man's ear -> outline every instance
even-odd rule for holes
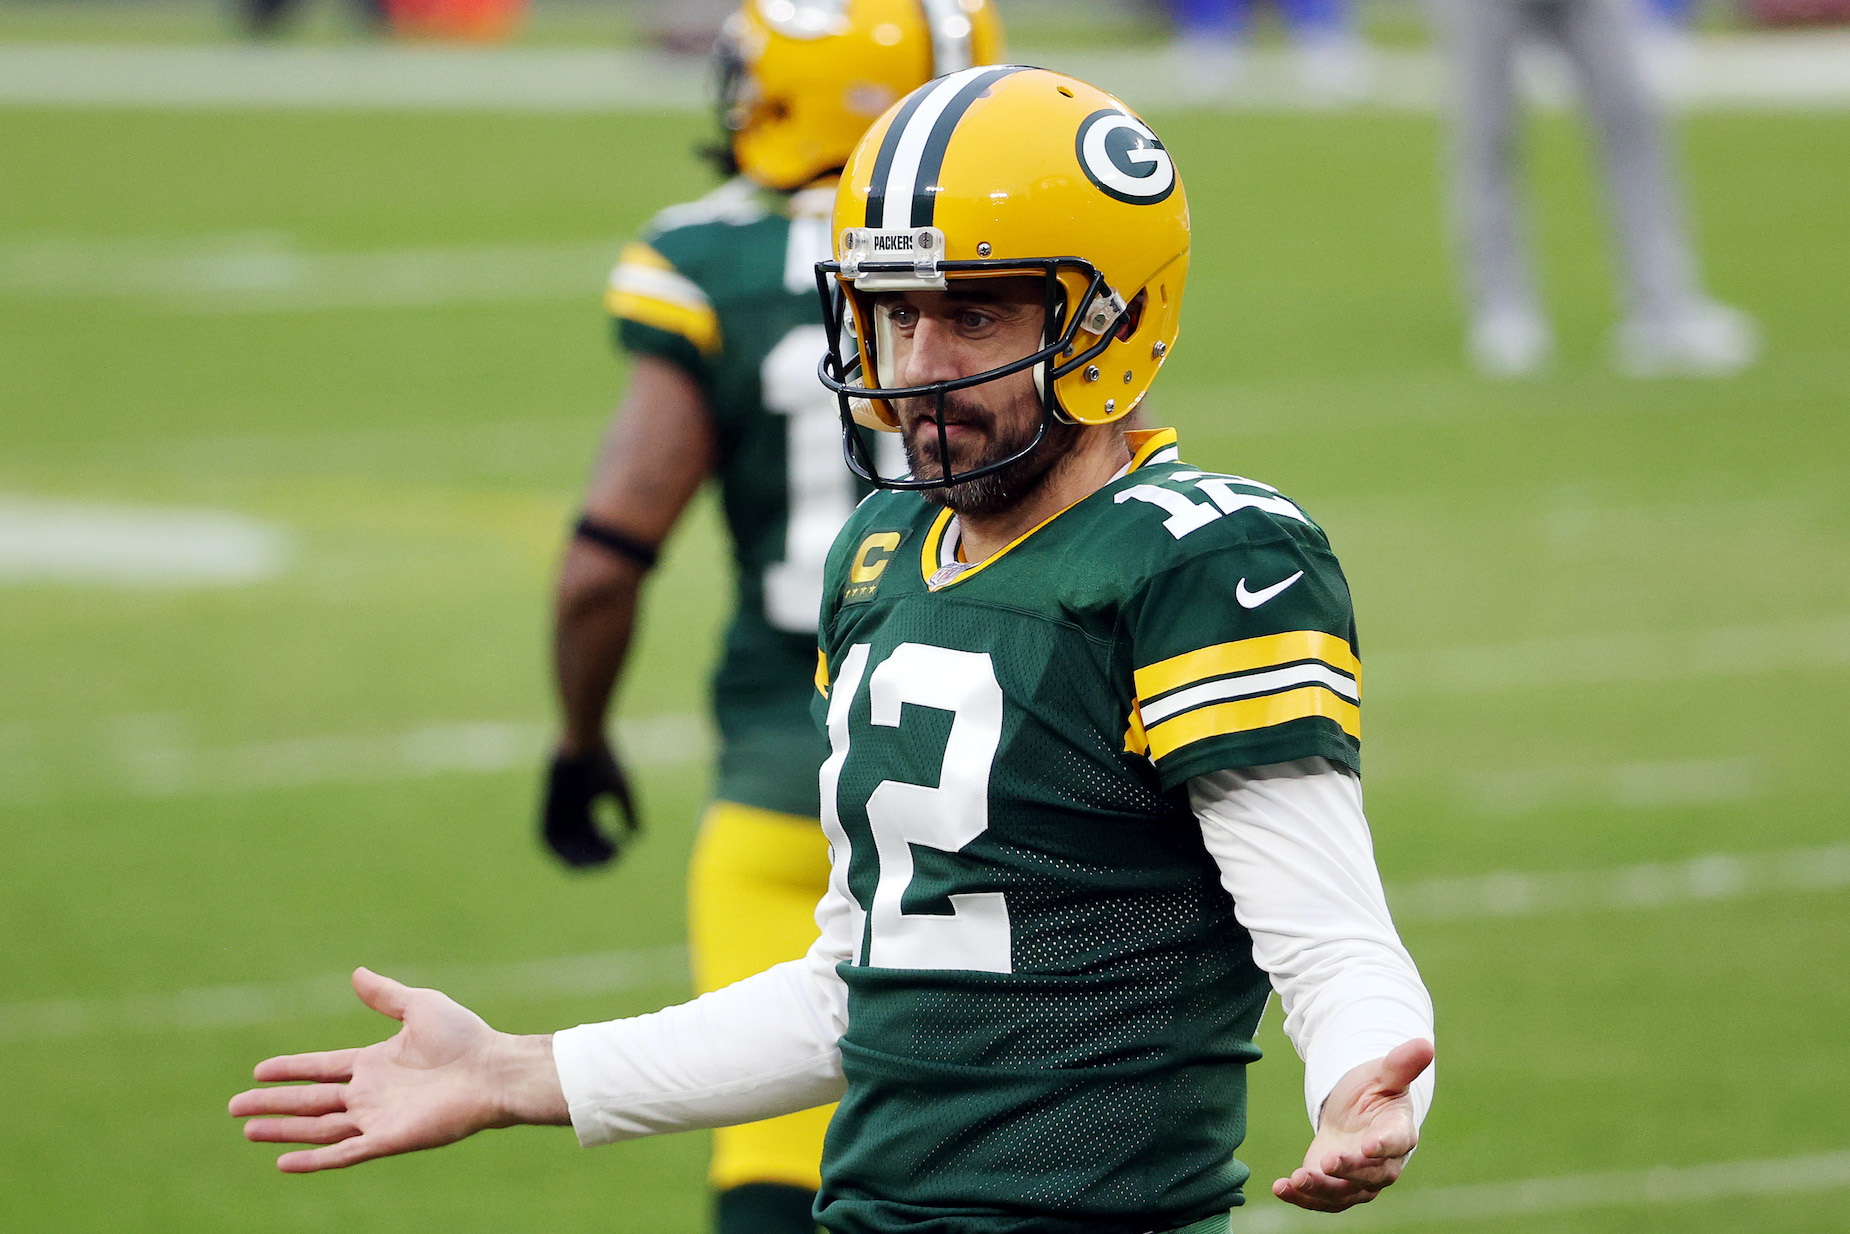
[[[1114,334],[1119,341],[1128,340],[1138,329],[1147,299],[1147,292],[1140,291],[1127,308]]]

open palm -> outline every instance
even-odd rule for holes
[[[367,1047],[275,1057],[256,1065],[256,1080],[306,1082],[287,1087],[250,1089],[233,1097],[228,1108],[233,1116],[250,1118],[244,1133],[252,1141],[326,1146],[283,1154],[276,1163],[284,1172],[310,1172],[452,1143],[482,1129],[511,1122],[497,1082],[508,1037],[439,991],[409,987],[361,968],[354,972],[353,985],[363,1003],[403,1024],[391,1038]]]
[[[1371,1200],[1398,1178],[1419,1137],[1409,1086],[1434,1061],[1433,1043],[1419,1038],[1402,1044],[1383,1058],[1350,1070],[1326,1098],[1317,1132],[1301,1166],[1291,1176],[1274,1182],[1273,1193],[1280,1199],[1306,1209],[1334,1212]]]

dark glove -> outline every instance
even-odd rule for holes
[[[624,773],[608,748],[601,747],[578,756],[556,755],[551,763],[541,817],[543,839],[555,854],[568,866],[583,868],[601,866],[613,860],[641,829]]]

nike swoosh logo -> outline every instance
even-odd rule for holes
[[[1255,592],[1247,590],[1245,578],[1240,579],[1236,587],[1236,599],[1241,606],[1248,609],[1253,609],[1263,605],[1293,585],[1304,576],[1301,570],[1278,583]]]

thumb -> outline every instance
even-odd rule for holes
[[[369,1007],[396,1020],[402,1021],[406,1010],[410,988],[392,979],[381,976],[362,966],[356,969],[352,976],[352,984],[360,999]]]
[[[1406,1092],[1416,1078],[1434,1062],[1435,1049],[1431,1040],[1416,1038],[1403,1043],[1388,1054],[1380,1063],[1379,1084],[1383,1091],[1396,1095]]]

